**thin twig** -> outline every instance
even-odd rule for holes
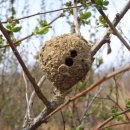
[[[36,95],[35,91],[33,91],[30,97],[29,102],[29,110],[31,111],[34,99],[35,95]],[[43,75],[41,79],[39,80],[38,85],[40,88],[44,82],[46,78],[44,75]]]
[[[74,20],[75,32],[80,35],[80,29],[78,19],[78,9],[77,8],[73,8],[73,12]],[[73,5],[76,7],[77,5],[77,0],[72,0]]]
[[[31,94],[30,99],[28,101],[28,105],[25,116],[23,124],[23,127],[27,127],[26,126],[28,122],[28,121],[32,120],[31,115],[31,111],[34,99],[36,94],[34,90]],[[43,75],[39,81],[38,84],[39,87],[41,87],[46,78],[44,75]],[[27,114],[28,112],[28,116]]]
[[[22,130],[33,130],[40,126],[43,122],[47,122],[45,121],[57,112],[60,111],[60,110],[71,102],[79,98],[80,97],[84,96],[85,95],[91,91],[99,85],[105,81],[113,77],[114,76],[118,75],[119,74],[127,71],[130,70],[130,65],[128,66],[127,66],[118,70],[115,71],[109,74],[108,74],[95,82],[89,87],[84,90],[81,92],[77,94],[73,97],[64,102],[64,103],[57,107],[52,108],[50,111],[48,111],[45,109],[35,118],[34,122],[33,122],[30,124],[25,128]]]
[[[64,112],[60,111],[63,122],[63,130],[65,130],[65,122],[66,124],[64,117],[63,113]]]
[[[81,119],[82,122],[85,118],[88,112],[88,111],[91,107],[91,106],[95,100],[98,95],[99,95],[103,88],[104,87],[100,87],[99,89],[94,95],[92,99],[88,105],[86,109],[82,118]]]
[[[122,36],[114,26],[106,15],[103,10],[99,9],[98,10],[102,16],[106,21],[110,27],[113,32],[114,36],[115,34],[125,46],[130,52],[130,46]]]
[[[114,119],[116,118],[113,116],[112,116],[110,117],[99,125],[95,130],[102,130],[102,127],[107,124]],[[118,113],[117,116],[120,115],[124,114],[128,112],[130,112],[130,108],[127,109]]]
[[[23,41],[35,35],[35,33],[31,33],[31,34],[23,38],[22,38],[19,40],[15,42],[14,43],[15,46],[20,45],[22,41]],[[47,26],[50,25],[58,19],[62,17],[61,13],[60,15],[55,18],[50,22],[47,24]],[[4,45],[0,45],[0,48],[5,48],[11,46],[8,44]]]
[[[111,101],[122,111],[123,111],[122,107],[120,106],[118,102],[114,101],[111,97],[107,95],[107,98]],[[127,114],[125,114],[126,119],[130,121],[129,116],[128,118]]]
[[[6,30],[3,26],[1,22],[0,23],[0,29],[3,34],[7,40],[13,52],[21,66],[24,72],[28,78],[32,85],[36,93],[39,98],[39,100],[40,98],[45,105],[47,106],[45,107],[50,107],[50,103],[42,93],[37,84],[35,80],[30,73],[25,64],[19,53],[15,47],[14,44]]]
[[[77,94],[73,97],[71,98],[56,109],[45,118],[49,118],[50,117],[58,111],[60,110],[71,102],[77,99],[82,96],[86,95],[87,93],[91,91],[99,85],[105,81],[113,77],[114,76],[127,71],[130,70],[130,65],[126,67],[113,72],[103,77],[95,82],[89,87],[81,92]]]
[[[130,120],[129,122],[124,122],[113,124],[102,128],[99,130],[104,130],[108,128],[121,125],[130,124]]]
[[[39,15],[41,15],[55,12],[59,11],[66,10],[74,8],[78,8],[77,7],[79,8],[83,6],[81,5],[77,6],[67,7],[64,8],[53,10],[40,13],[40,12],[27,16],[15,19],[12,19],[12,21],[20,20],[32,17]],[[2,23],[7,23],[8,21],[9,20],[1,22]],[[87,4],[91,3],[89,2],[87,3],[85,4]]]
[[[24,118],[25,121],[24,122],[24,126],[26,121],[27,123],[29,119],[30,120],[31,119],[30,114],[29,108],[29,104],[28,91],[28,85],[26,77],[23,71],[23,77],[25,84],[25,94],[27,106],[27,110]]]
[[[109,42],[110,37],[110,33],[108,33],[110,29],[107,29],[106,33],[105,34],[102,39],[93,46],[91,52],[92,50],[92,55],[93,57],[96,53],[102,46],[103,45],[107,42]],[[117,25],[127,12],[129,10],[130,6],[130,1],[128,1],[120,13],[117,13],[113,22],[112,23],[116,28]]]

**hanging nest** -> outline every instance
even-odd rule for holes
[[[45,46],[43,47],[42,48],[40,52],[39,59],[42,68],[45,73],[46,76],[60,92],[64,92],[69,89],[75,84],[79,81],[85,78],[85,77],[91,66],[91,51],[90,53],[91,48],[90,46],[84,38],[77,34],[64,34],[64,35],[56,37],[50,40],[45,42]]]

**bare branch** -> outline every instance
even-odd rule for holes
[[[31,95],[29,101],[28,99],[28,103],[27,106],[28,104],[27,108],[24,120],[23,125],[23,127],[26,127],[28,122],[29,121],[33,120],[31,118],[31,111],[34,99],[36,94],[34,90]],[[44,75],[43,75],[39,81],[38,84],[39,87],[41,87],[46,78]]]
[[[23,77],[25,84],[25,94],[27,106],[27,110],[24,118],[25,121],[24,122],[25,125],[25,122],[29,122],[27,121],[31,119],[30,114],[29,108],[29,104],[28,91],[28,85],[27,80],[23,71]]]
[[[112,127],[121,125],[130,124],[130,120],[129,122],[124,122],[113,124],[102,128],[99,130],[102,130]]]
[[[21,42],[35,35],[36,34],[32,33],[31,34],[15,42],[14,43],[15,46],[19,45],[20,43],[21,45]],[[61,17],[63,16],[61,14],[58,16],[49,23],[48,22],[47,26],[52,24],[54,22]],[[11,46],[8,44],[4,45],[0,45],[0,48],[5,48]]]
[[[62,104],[61,103],[63,102],[58,103],[55,103],[58,102],[58,101],[55,102],[54,100],[55,104],[57,105],[53,105],[55,106],[49,111],[48,111],[45,109],[40,113],[38,117],[36,117],[34,121],[25,128],[22,130],[33,130],[35,129],[44,122],[47,122],[45,121],[57,112],[60,111],[60,110],[71,102],[79,98],[80,97],[85,95],[91,91],[99,85],[105,81],[119,74],[127,71],[130,70],[130,64],[129,66],[122,68],[113,72],[109,74],[108,74],[95,82],[89,87],[84,90],[81,92],[77,94],[73,97],[69,99]],[[61,98],[62,97],[58,98],[58,100],[61,100]],[[59,104],[61,104],[60,107]]]
[[[73,8],[73,12],[74,20],[75,32],[78,34],[80,34],[80,29],[78,19],[78,8]],[[76,7],[77,5],[77,0],[72,0],[73,5]]]
[[[40,12],[27,16],[15,19],[11,20],[13,21],[20,20],[32,17],[39,15],[41,15],[51,13],[60,11],[65,10],[66,10],[79,7],[79,8],[83,6],[81,5],[77,6],[75,6],[63,8],[58,9],[44,12],[40,13]],[[9,20],[1,22],[2,23],[7,23],[8,21]],[[87,4],[91,3],[89,2],[87,3],[85,4]]]
[[[122,111],[123,111],[122,107],[120,106],[118,102],[114,101],[111,97],[107,95],[107,98],[111,101]],[[126,119],[130,121],[130,120],[127,114],[125,114]]]
[[[7,40],[13,52],[20,64],[24,72],[30,81],[37,95],[42,101],[46,106],[46,107],[50,107],[50,103],[42,93],[37,84],[35,80],[30,73],[25,64],[19,53],[15,47],[14,44],[11,39],[5,28],[3,26],[1,22],[0,23],[0,29],[3,34]]]
[[[34,99],[36,93],[34,92],[36,91],[33,91],[30,97],[29,102],[29,110],[31,111]],[[41,87],[46,78],[44,75],[43,75],[41,79],[39,80],[38,85],[40,87]]]
[[[92,55],[93,57],[96,53],[102,46],[103,45],[107,42],[108,42],[110,38],[109,39],[110,33],[108,33],[110,29],[107,29],[106,33],[102,39],[103,40],[101,40],[93,46],[92,51]],[[130,7],[130,1],[128,1],[121,12],[116,15],[114,21],[112,23],[116,28],[117,25],[124,16],[129,9]]]
[[[81,119],[82,122],[86,116],[86,115],[91,107],[96,98],[100,93],[102,91],[103,87],[100,87],[99,89],[94,95],[92,99],[88,105],[86,109],[82,118]]]
[[[65,127],[65,122],[66,124],[64,117],[62,110],[61,113],[60,111],[63,122],[63,130],[67,129]]]
[[[104,10],[99,9],[98,10],[102,16],[106,21],[110,27],[113,32],[114,36],[115,34],[125,46],[130,52],[130,47],[128,43],[126,41],[118,31],[114,26],[106,15],[103,11]]]
[[[116,118],[113,116],[112,116],[110,117],[98,126],[95,130],[102,130],[102,127],[107,124],[112,120]],[[120,115],[124,114],[128,112],[130,112],[130,108],[127,109],[118,113],[117,116]]]

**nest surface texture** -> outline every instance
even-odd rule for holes
[[[45,44],[42,48],[39,55],[39,60],[43,70],[44,71],[46,76],[53,84],[56,88],[62,92],[63,92],[69,89],[75,84],[79,81],[83,79],[86,75],[91,65],[91,54],[90,49],[91,49],[90,45],[88,45],[87,41],[77,34],[64,34],[64,35],[56,37],[50,40],[45,42]]]

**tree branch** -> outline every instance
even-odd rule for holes
[[[85,95],[91,91],[99,85],[105,81],[119,74],[127,71],[130,70],[130,64],[129,66],[122,68],[113,72],[109,74],[108,74],[100,79],[94,82],[91,86],[86,88],[86,89],[81,92],[77,94],[73,97],[69,99],[62,104],[60,103],[62,103],[61,101],[58,105],[57,103],[59,101],[52,101],[52,103],[55,102],[55,103],[56,105],[49,111],[48,111],[45,109],[36,117],[34,121],[25,128],[22,130],[33,130],[35,129],[43,123],[47,121],[46,120],[56,113],[56,112],[60,111],[60,110],[71,102]],[[59,104],[60,104],[62,105],[59,106]],[[58,99],[60,99],[59,97]]]
[[[118,31],[114,26],[106,15],[103,11],[104,10],[99,9],[98,10],[102,16],[106,21],[110,27],[113,32],[114,36],[115,34],[125,46],[130,52],[130,47],[128,43],[126,41]]]
[[[26,127],[28,122],[31,120],[32,120],[31,117],[31,113],[30,115],[32,107],[35,95],[36,95],[35,91],[34,90],[31,94],[30,99],[28,101],[28,105],[25,116],[23,124],[23,127]],[[44,75],[43,75],[39,81],[38,84],[39,87],[41,87],[46,78]],[[27,116],[27,114],[28,114],[28,115]]]
[[[71,9],[79,7],[79,8],[83,6],[81,5],[77,6],[75,6],[62,8],[54,10],[43,12],[40,13],[40,12],[30,15],[23,17],[15,19],[12,19],[12,21],[20,20],[32,17],[39,15],[41,15],[51,13],[60,11],[65,10]],[[0,22],[3,24],[8,22],[8,20],[6,21]],[[89,3],[85,3],[88,4],[92,2],[87,2]]]
[[[78,34],[80,34],[80,29],[78,19],[78,9],[77,8],[73,8],[73,12],[74,20],[75,32]],[[73,5],[76,7],[77,5],[77,0],[72,0]]]
[[[112,127],[121,125],[130,124],[130,120],[129,122],[124,122],[113,124],[102,128],[99,130],[102,130]]]
[[[102,46],[103,45],[107,42],[108,42],[110,38],[108,37],[110,37],[110,33],[108,33],[110,29],[107,29],[107,30],[103,38],[101,39],[103,40],[101,40],[94,45],[91,51],[92,51],[92,55],[93,57]],[[121,12],[120,13],[116,13],[118,14],[116,15],[114,21],[112,23],[116,28],[117,25],[124,16],[129,9],[130,7],[130,1],[128,1]]]
[[[31,34],[23,38],[22,38],[19,40],[15,42],[14,43],[15,46],[19,45],[20,43],[21,45],[21,42],[35,35],[36,34],[32,33]],[[61,14],[55,18],[49,23],[48,22],[47,26],[52,24],[54,22],[59,18],[63,16]],[[11,46],[8,44],[4,45],[0,45],[0,48],[5,48]]]
[[[102,127],[108,123],[112,120],[116,118],[113,116],[112,116],[110,117],[98,126],[95,130],[102,130]],[[128,112],[130,112],[130,108],[129,108],[125,110],[120,112],[121,113],[116,114],[118,115],[116,116],[124,114]]]
[[[3,26],[1,22],[0,23],[0,29],[3,34],[7,40],[13,52],[21,66],[24,72],[30,81],[37,95],[42,101],[46,106],[46,107],[50,107],[50,103],[42,93],[37,84],[35,80],[30,73],[21,57],[19,53],[15,47],[14,44],[11,39],[5,28]]]

